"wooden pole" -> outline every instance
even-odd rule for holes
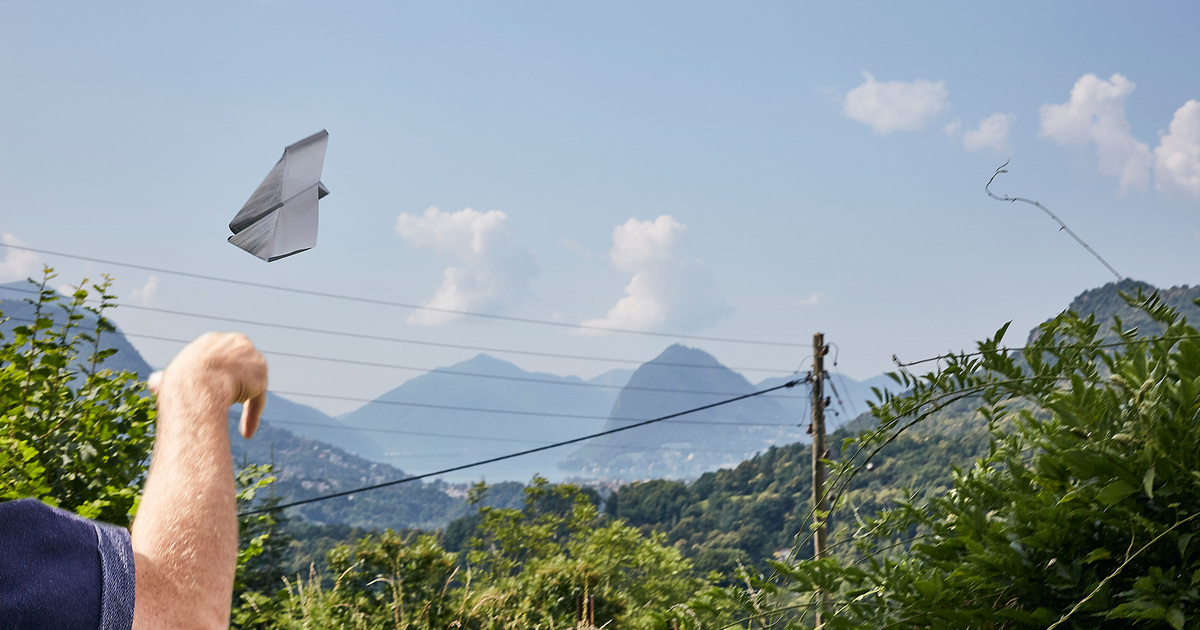
[[[827,538],[825,518],[829,508],[825,492],[826,471],[823,461],[828,455],[825,441],[826,435],[824,416],[826,401],[823,389],[824,372],[823,359],[828,350],[822,333],[815,333],[813,339],[812,406],[812,444],[814,524],[816,529],[814,539],[814,559],[822,559],[827,553]],[[826,604],[825,594],[818,590],[817,595],[819,602],[816,611],[816,628],[822,628]]]

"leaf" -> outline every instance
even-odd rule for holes
[[[1137,491],[1133,486],[1121,480],[1117,480],[1109,484],[1098,493],[1096,499],[1106,506],[1110,507]]]
[[[1153,484],[1155,476],[1155,466],[1152,464],[1143,477],[1143,487],[1147,496],[1153,500]]]
[[[1166,612],[1166,621],[1176,630],[1183,630],[1186,620],[1184,615],[1180,609],[1175,607],[1173,607]]]
[[[1098,548],[1089,554],[1083,559],[1083,563],[1087,564],[1098,560],[1110,558],[1112,554],[1108,549],[1102,548]]]

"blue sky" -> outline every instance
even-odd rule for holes
[[[1200,263],[1200,49],[1200,6],[1192,3],[723,3],[323,3],[276,0],[184,4],[0,2],[0,205],[0,239],[46,250],[271,284],[552,321],[807,345],[817,330],[839,345],[839,370],[863,379],[889,369],[893,353],[909,360],[968,346],[1011,319],[1018,335],[1065,307],[1072,296],[1114,278],[1034,207],[990,201],[982,187],[998,165],[1013,160],[995,191],[1039,199],[1125,275],[1163,286],[1196,283]],[[138,270],[0,250],[0,281],[21,277],[45,262],[59,269],[62,282],[113,273],[122,303],[446,343],[638,360],[655,357],[670,339],[515,323],[301,297]],[[475,352],[367,342],[125,309],[114,317],[129,333],[184,339],[211,328],[243,328],[266,350],[406,365],[412,371],[341,365],[277,355],[270,359],[276,389],[371,398],[419,372],[469,358]],[[227,224],[288,144],[325,127],[330,133],[318,247],[269,266],[226,243]],[[804,364],[806,348],[692,341],[755,381]],[[624,364],[497,354],[527,369],[588,377]],[[134,337],[151,363],[165,363],[179,344]],[[332,411],[348,411],[355,401],[296,399]]]

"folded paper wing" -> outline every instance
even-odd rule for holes
[[[312,248],[316,243],[318,224],[318,200],[330,193],[320,180],[328,139],[328,131],[322,131],[285,148],[281,158],[230,223],[229,227],[233,234],[228,241],[265,261],[271,262]]]

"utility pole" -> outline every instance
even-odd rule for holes
[[[823,390],[824,370],[824,358],[828,351],[828,347],[824,342],[823,333],[815,333],[813,339],[812,406],[812,426],[813,498],[815,534],[814,539],[814,559],[820,559],[827,554],[827,536],[825,524],[826,515],[829,509],[825,493],[826,470],[822,460],[827,459],[827,451],[825,442],[826,434],[824,415],[826,400]],[[822,628],[826,603],[825,594],[818,590],[817,595],[819,601],[816,611],[816,629]]]

